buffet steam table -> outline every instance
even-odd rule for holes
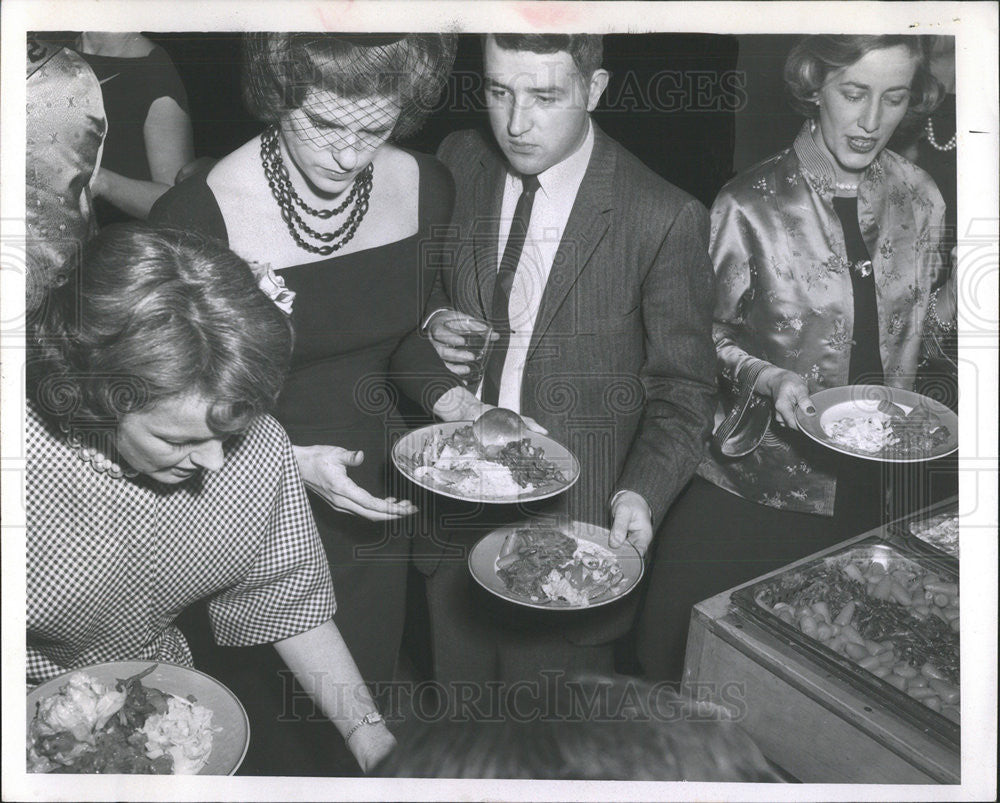
[[[859,536],[704,601],[694,606],[686,654],[684,681],[691,694],[737,711],[740,723],[772,762],[802,782],[854,783],[960,783],[960,748],[906,719],[877,698],[852,685],[787,640],[774,634],[737,612],[730,604],[730,593],[875,535],[885,536],[892,525]]]

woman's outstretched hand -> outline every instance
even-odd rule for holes
[[[795,415],[796,407],[808,415],[815,415],[815,408],[809,394],[808,386],[799,374],[773,366],[764,370],[760,375],[755,386],[756,391],[771,398],[775,409],[775,417],[779,423],[792,429],[799,429]]]
[[[292,446],[304,484],[312,491],[320,496],[336,510],[365,518],[371,521],[384,521],[398,519],[417,512],[417,507],[407,500],[397,500],[392,497],[380,499],[367,492],[347,476],[347,468],[363,464],[364,452],[348,450],[337,446],[318,445],[314,446]]]

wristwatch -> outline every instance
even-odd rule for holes
[[[366,725],[374,725],[385,721],[383,717],[378,711],[371,711],[365,715],[358,721],[354,724],[344,737],[345,743],[362,727]]]

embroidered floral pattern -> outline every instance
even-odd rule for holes
[[[764,493],[761,498],[762,503],[771,507],[780,509],[786,506],[779,493],[769,494]]]
[[[888,267],[883,266],[878,277],[876,277],[876,281],[879,286],[883,288],[889,287],[898,283],[901,277],[900,271],[896,266],[895,262],[888,263]]]
[[[843,318],[838,318],[834,322],[832,331],[827,341],[831,348],[837,351],[844,351],[850,349],[854,342]]]
[[[879,252],[882,258],[887,261],[891,260],[894,254],[892,241],[888,238],[886,238],[879,247]]]
[[[831,277],[849,270],[849,263],[842,257],[836,254],[831,254],[825,261],[815,266],[812,270],[807,272],[804,279],[811,294],[818,287],[827,287]]]
[[[790,317],[777,322],[777,327],[779,331],[782,331],[788,329],[798,332],[803,328],[803,323],[802,318],[798,315],[794,315]]]
[[[826,176],[816,176],[804,170],[802,172],[816,192],[823,196],[829,196],[833,194],[834,188],[834,183],[832,179]]]
[[[913,248],[915,257],[919,258],[932,247],[936,247],[936,244],[932,245],[931,234],[932,233],[925,229],[914,239]]]
[[[933,206],[932,201],[918,188],[914,185],[906,183],[906,187],[909,192],[911,202],[917,207],[926,212],[930,210]]]
[[[838,254],[831,254],[826,261],[822,265],[824,273],[842,273],[847,271],[849,267],[849,263],[845,258]]]
[[[906,207],[908,195],[902,186],[895,186],[889,191],[888,200],[891,206],[901,209]]]

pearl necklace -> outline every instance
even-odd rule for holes
[[[62,423],[59,428],[66,434],[67,444],[73,449],[81,460],[87,463],[98,473],[105,473],[112,478],[117,480],[126,477],[132,478],[138,476],[139,472],[126,465],[125,467],[109,458],[95,447],[85,446],[79,433],[71,432],[68,424]]]
[[[945,152],[955,149],[957,142],[957,130],[945,144],[940,144],[936,141],[932,119],[928,117],[925,125],[925,129],[927,136],[927,141],[936,151]]]
[[[838,190],[850,193],[856,193],[860,184],[852,184],[836,182],[834,186]]]

